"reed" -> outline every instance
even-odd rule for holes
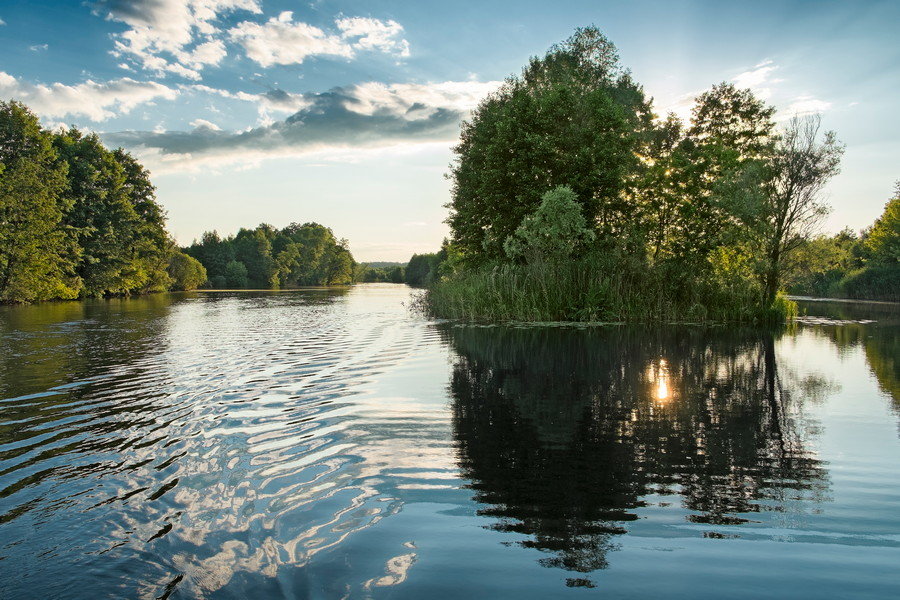
[[[715,267],[690,271],[670,265],[650,265],[622,257],[592,253],[580,258],[559,262],[536,261],[526,264],[503,263],[467,269],[433,284],[423,298],[423,306],[432,316],[478,322],[678,322],[703,323],[714,322],[745,323],[784,322],[795,314],[797,305],[781,295],[771,307],[763,309],[760,304],[761,292],[754,280],[746,275]]]

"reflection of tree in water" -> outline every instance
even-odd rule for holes
[[[828,318],[839,320],[841,324],[825,325],[816,325],[818,332],[829,339],[841,350],[858,346],[862,347],[866,360],[882,391],[891,398],[893,410],[900,414],[900,306],[892,304],[831,302],[816,302],[808,307],[810,311]],[[858,322],[862,320],[871,322]]]
[[[655,331],[614,328],[588,330],[456,328],[446,330],[458,357],[451,384],[455,430],[463,469],[484,508],[481,513],[497,518],[494,528],[530,535],[524,544],[553,554],[541,563],[584,573],[607,567],[607,554],[648,493],[681,493],[691,521],[718,526],[747,522],[746,514],[769,508],[784,511],[787,498],[819,498],[826,485],[823,467],[804,446],[795,393],[802,383],[783,376],[776,365],[773,336],[747,332],[674,329]],[[570,585],[590,584],[586,580],[573,579]]]

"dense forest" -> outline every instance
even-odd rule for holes
[[[73,128],[51,132],[41,127],[35,114],[19,102],[0,102],[0,302],[17,302],[151,292],[192,284],[181,277],[195,275],[199,267],[180,255],[166,231],[164,213],[157,201],[148,173],[127,151],[106,149],[96,134],[87,134]],[[173,256],[177,267],[169,269]]]
[[[210,287],[238,289],[247,288],[259,289],[284,288],[311,285],[341,285],[353,282],[355,263],[346,240],[337,240],[331,229],[316,223],[292,224],[280,230],[264,223],[253,229],[240,229],[236,235],[223,238],[215,231],[203,234],[201,240],[184,249],[185,253],[199,261],[206,269]]]
[[[666,320],[763,322],[785,320],[795,308],[780,292],[804,286],[800,255],[815,258],[815,244],[827,243],[812,237],[828,209],[821,199],[822,188],[838,172],[843,148],[833,132],[823,131],[818,115],[776,120],[776,110],[748,91],[725,82],[697,96],[688,124],[673,114],[659,118],[642,88],[620,64],[615,46],[594,27],[587,27],[528,63],[520,75],[509,77],[501,88],[483,100],[463,127],[450,175],[453,186],[448,222],[453,233],[426,299],[428,307],[438,316],[485,320],[570,320],[581,321]],[[896,206],[888,211],[858,242],[858,253],[843,268],[841,289],[864,296],[897,297]]]
[[[179,249],[165,228],[165,213],[157,201],[148,171],[124,149],[108,150],[96,135],[73,128],[51,131],[41,127],[37,116],[19,101],[0,102],[0,303],[137,294],[169,290],[191,290],[199,287],[262,288],[344,284],[352,282],[356,265],[345,240],[337,240],[331,230],[317,223],[294,224],[279,230],[267,224],[224,238],[212,231],[186,249]]]

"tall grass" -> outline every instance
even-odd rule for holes
[[[433,316],[483,322],[523,321],[528,322],[574,321],[581,322],[721,322],[746,323],[782,322],[796,314],[796,304],[780,296],[773,306],[762,310],[758,285],[738,269],[728,267],[726,262],[690,271],[668,265],[652,266],[632,259],[593,252],[581,258],[558,263],[539,261],[523,264],[504,263],[465,270],[432,285],[424,299],[424,306]]]

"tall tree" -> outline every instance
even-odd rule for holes
[[[619,65],[614,45],[593,26],[577,30],[568,40],[551,48],[543,58],[533,58],[519,77],[509,77],[503,86],[480,103],[470,120],[464,123],[450,176],[453,182],[449,221],[456,245],[473,260],[504,257],[503,242],[516,230],[523,218],[537,208],[544,193],[558,186],[567,184],[574,191],[586,220],[604,236],[621,235],[630,210],[622,193],[639,164],[634,154],[642,132],[650,126],[652,115],[642,90]]]
[[[780,286],[783,263],[788,255],[813,233],[814,229],[827,212],[827,207],[820,201],[820,193],[827,182],[839,172],[839,167],[844,148],[837,140],[834,132],[829,131],[820,136],[821,118],[817,115],[792,118],[778,139],[770,165],[771,175],[766,186],[760,226],[764,262],[761,271],[764,307],[771,305]]]
[[[63,215],[70,205],[62,193],[65,187],[66,165],[59,160],[53,147],[51,134],[40,127],[37,117],[23,104],[16,102],[0,102],[0,302],[37,300],[53,298],[70,298],[77,295],[80,281],[71,273],[76,252],[69,230],[62,226]]]

